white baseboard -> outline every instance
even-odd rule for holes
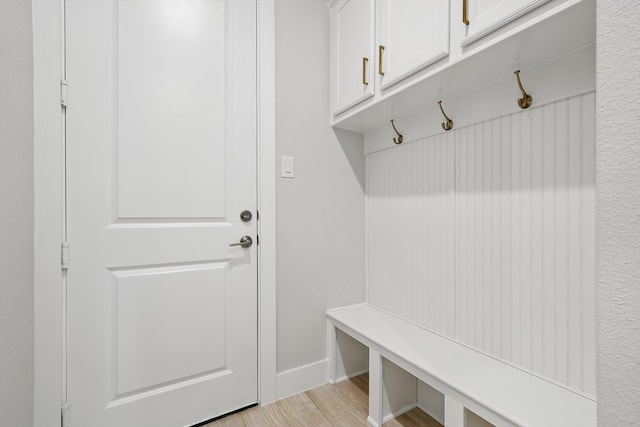
[[[384,424],[397,417],[417,407],[418,407],[417,403],[413,403],[393,413],[384,416],[383,420],[383,424]],[[379,427],[379,424],[369,416],[367,418],[367,422],[370,426],[375,427]]]
[[[410,411],[418,406],[416,401],[392,413],[385,416],[384,416],[383,420],[383,424],[405,413]]]
[[[417,403],[413,403],[399,410],[387,415],[383,419],[383,424],[384,424],[397,417],[417,407],[418,407]],[[379,427],[379,424],[369,416],[367,418],[367,422],[370,426],[375,427]]]
[[[437,421],[444,426],[444,416],[445,396],[440,392],[426,383],[419,380],[418,382],[417,399],[417,404],[418,408]]]
[[[308,390],[328,383],[329,377],[329,362],[327,358],[313,363],[299,367],[277,374],[276,380],[277,388],[277,399],[279,400]]]
[[[337,378],[335,382],[336,384],[350,379],[355,377],[366,373],[370,370],[366,368],[359,371],[351,373],[347,375]]]
[[[417,407],[439,423],[444,426],[444,417],[442,417],[438,414],[436,414],[432,411],[425,405],[422,404],[422,402],[418,402]]]

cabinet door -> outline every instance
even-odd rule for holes
[[[380,79],[382,89],[390,86],[410,75],[445,57],[449,54],[449,0],[379,0],[379,26],[380,30],[377,51],[378,55],[376,67],[376,73]]]
[[[550,0],[457,0],[463,2],[463,8],[466,3],[468,22],[465,37],[461,45],[465,46],[473,42],[495,30],[505,25]]]
[[[340,0],[333,6],[331,18],[332,50],[333,114],[338,114],[374,95],[374,87],[375,81],[373,73],[374,69],[374,0]]]

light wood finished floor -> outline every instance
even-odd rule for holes
[[[282,400],[264,407],[255,407],[220,419],[203,427],[333,427],[349,427],[368,426],[366,420],[368,412],[368,374],[363,375],[334,385],[328,384]],[[443,427],[438,422],[420,410],[416,408],[386,423],[386,427]]]

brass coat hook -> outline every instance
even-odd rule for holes
[[[447,116],[442,106],[442,101],[438,101],[438,104],[442,113],[446,120],[446,121],[441,124],[442,128],[446,131],[448,131],[452,129],[454,124],[452,120]]]
[[[403,140],[403,136],[397,129],[394,123],[394,121],[392,118],[391,122],[392,126],[398,137],[399,138],[393,138],[393,142],[396,144],[402,144]]]
[[[532,104],[532,99],[531,95],[527,94],[522,85],[520,77],[520,70],[516,70],[514,73],[516,76],[518,85],[521,91],[523,96],[522,98],[518,98],[518,105],[519,105],[521,109],[525,109],[529,108]]]
[[[393,123],[393,119],[391,119],[391,126],[393,126],[393,130],[397,132],[395,133],[398,134],[398,138],[393,138],[393,143],[396,144],[402,144],[402,140],[404,139],[401,134],[396,127],[395,123]]]

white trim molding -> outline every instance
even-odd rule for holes
[[[329,378],[329,359],[324,359],[277,374],[277,399],[280,400],[285,398],[311,389],[323,385],[327,383]]]
[[[62,74],[63,41],[62,20],[62,0],[33,0],[34,98],[34,183],[35,199],[34,216],[35,220],[34,239],[35,258],[34,309],[34,408],[33,425],[38,427],[60,424],[61,406],[64,402],[63,381],[63,292],[61,266],[61,245],[63,238],[63,131],[60,100],[60,86]]]
[[[277,399],[276,376],[276,201],[276,128],[275,105],[275,0],[258,0],[258,148],[259,168],[258,172],[259,182],[258,195],[259,217],[259,251],[258,280],[259,314],[259,401],[262,406],[273,402]]]

